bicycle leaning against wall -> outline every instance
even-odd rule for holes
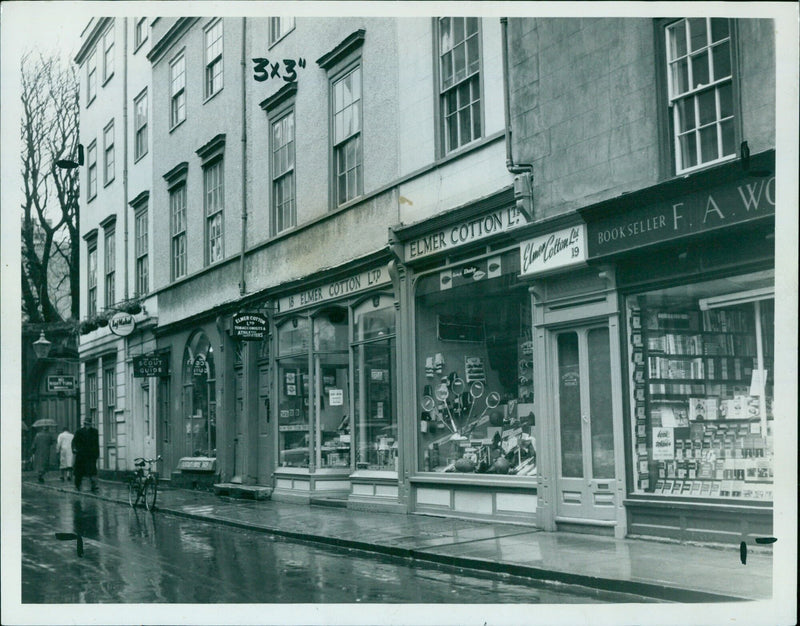
[[[155,509],[156,500],[158,488],[158,475],[157,470],[153,470],[152,466],[162,460],[160,454],[156,459],[135,458],[134,463],[136,470],[134,475],[129,482],[129,502],[130,506],[135,508],[142,499],[147,510],[151,511]]]

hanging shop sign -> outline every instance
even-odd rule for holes
[[[447,251],[495,235],[510,231],[527,223],[523,215],[513,207],[498,210],[458,223],[445,227],[405,243],[404,248],[405,261],[413,261],[438,253]]]
[[[330,300],[346,296],[389,283],[391,279],[386,265],[376,268],[364,271],[346,278],[330,282],[278,300],[278,311],[283,313]]]
[[[169,368],[169,359],[167,354],[158,354],[154,355],[141,355],[133,357],[133,378],[160,377],[165,377],[170,375]]]
[[[528,240],[522,243],[520,247],[520,265],[521,275],[525,276],[538,275],[585,263],[587,257],[586,244],[586,228],[584,224],[580,224]]]
[[[632,209],[623,213],[588,222],[588,252],[590,258],[602,256],[755,220],[775,215],[775,176],[759,178],[753,177],[709,188],[703,191],[682,195],[666,201]]]
[[[124,337],[130,335],[133,331],[135,327],[135,322],[134,318],[131,314],[123,312],[117,312],[109,319],[108,326],[112,333],[118,336]]]
[[[265,315],[257,312],[239,312],[232,316],[233,337],[245,340],[255,340],[253,341],[263,340],[267,335],[267,319]]]
[[[74,376],[47,376],[47,392],[59,392],[74,391],[76,388]]]

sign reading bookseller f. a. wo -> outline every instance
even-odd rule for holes
[[[593,258],[735,225],[775,215],[775,176],[760,178],[752,177],[640,207],[596,221],[589,221],[587,225],[589,258]]]

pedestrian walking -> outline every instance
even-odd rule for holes
[[[83,478],[90,477],[92,491],[97,491],[97,461],[99,457],[99,438],[98,431],[93,426],[91,418],[85,418],[83,426],[75,432],[72,442],[72,450],[74,454],[74,478],[76,490],[80,490]]]
[[[62,482],[66,480],[72,480],[73,466],[73,460],[72,443],[74,436],[69,430],[66,425],[58,436],[56,446],[59,457],[60,479]]]
[[[35,437],[32,446],[32,452],[34,469],[37,473],[39,483],[45,483],[44,477],[49,468],[51,451],[55,443],[55,439],[47,426],[41,428]]]

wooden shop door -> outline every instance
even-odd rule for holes
[[[551,335],[556,375],[552,385],[557,424],[557,440],[556,521],[564,523],[609,525],[615,518],[616,501],[615,452],[614,442],[611,361],[608,325],[593,325],[557,331]]]

